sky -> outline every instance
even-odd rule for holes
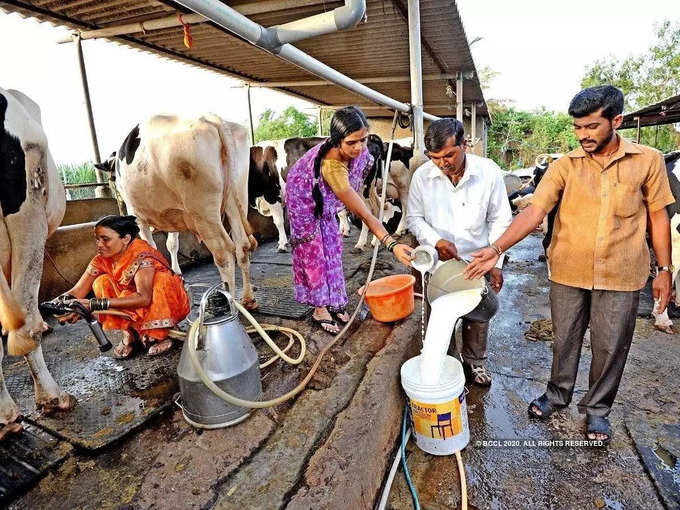
[[[456,0],[468,38],[483,37],[471,46],[477,69],[487,66],[500,73],[486,94],[488,98],[511,99],[519,109],[534,110],[541,107],[564,112],[571,98],[577,91],[586,66],[610,55],[621,57],[644,52],[654,40],[653,24],[665,18],[680,20],[680,0]],[[247,123],[246,89],[235,88],[239,82],[209,71],[174,62],[102,40],[87,40],[83,44],[100,150],[103,157],[116,150],[131,128],[140,120],[157,113],[199,114],[210,111],[234,122]],[[93,158],[74,44],[57,45],[55,41],[67,34],[67,30],[0,12],[0,87],[20,89],[41,105],[44,126],[54,158],[59,163],[79,163]],[[313,107],[310,103],[267,89],[252,89],[254,119],[268,107],[280,112],[290,104],[302,109]]]

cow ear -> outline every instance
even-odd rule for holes
[[[110,172],[111,170],[110,166],[105,162],[103,163],[94,163],[94,167],[99,170],[102,171],[106,172]]]

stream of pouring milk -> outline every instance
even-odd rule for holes
[[[449,345],[457,319],[472,311],[481,301],[480,289],[470,289],[450,293],[435,299],[431,305],[431,312],[423,342],[420,365],[421,373],[421,384],[434,385],[438,383]],[[426,260],[417,260],[412,261],[412,267],[421,272],[423,285],[423,300],[421,312],[421,336],[424,329],[425,315],[424,302],[427,294],[425,286],[425,274],[429,268]],[[458,277],[463,275],[453,275]]]
[[[421,353],[421,359],[420,363],[422,384],[429,385],[436,385],[439,381],[443,365],[457,319],[472,311],[481,301],[480,289],[470,289],[450,293],[436,299],[431,305],[431,312]]]

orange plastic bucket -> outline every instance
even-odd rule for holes
[[[380,322],[392,322],[405,318],[413,312],[414,308],[414,290],[415,276],[404,274],[386,276],[370,282],[366,293],[365,300],[374,319]],[[363,285],[359,290],[360,294],[364,291]]]

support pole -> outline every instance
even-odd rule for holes
[[[458,75],[456,83],[456,95],[457,103],[456,118],[462,123],[464,123],[464,116],[463,93],[463,80],[464,80],[462,71]]]
[[[319,106],[318,111],[318,136],[323,136],[323,110],[321,106]]]
[[[423,105],[422,78],[421,43],[420,22],[420,7],[419,0],[408,0],[409,53],[410,57],[411,101],[413,112],[413,127],[414,155],[424,153]]]
[[[83,55],[81,39],[79,35],[73,35],[76,48],[78,61],[86,108],[88,117],[89,127],[95,162],[98,164],[102,162],[99,149],[90,96],[85,64]],[[111,191],[103,186],[95,188],[95,196],[98,198],[107,197],[111,197]],[[96,182],[105,182],[104,172],[95,168]]]
[[[248,112],[251,145],[255,145],[254,133],[253,120],[251,100],[251,87],[248,85],[246,85],[247,94]]]
[[[473,148],[476,144],[477,140],[477,128],[476,124],[477,118],[477,113],[476,111],[477,107],[477,103],[473,100],[471,107],[471,144]]]
[[[641,119],[640,117],[636,117],[637,123],[637,134],[636,143],[640,143],[641,137]]]

